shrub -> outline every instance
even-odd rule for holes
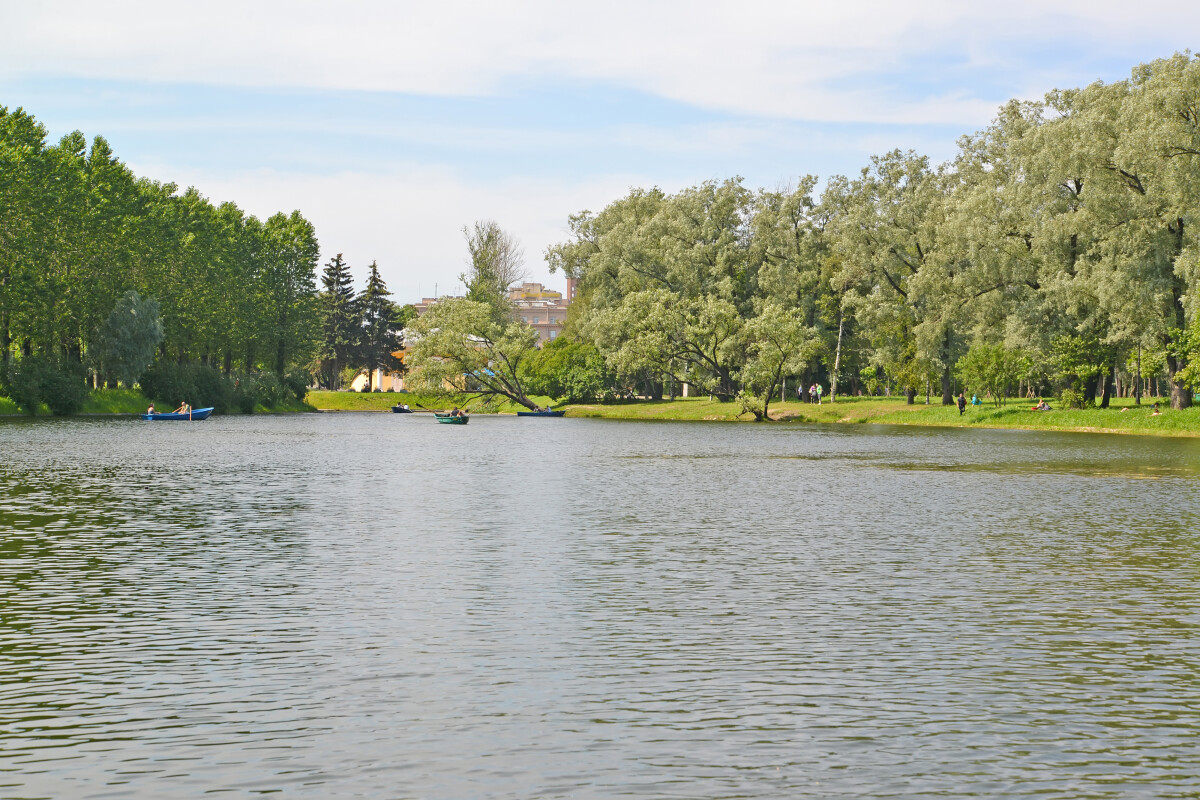
[[[1067,387],[1062,390],[1060,397],[1060,401],[1063,408],[1078,409],[1084,408],[1086,403],[1084,393],[1080,392],[1072,387]]]
[[[43,356],[32,356],[11,363],[5,379],[7,394],[27,413],[33,416],[44,401],[55,416],[67,416],[77,413],[83,406],[89,393],[85,380],[86,374],[82,365],[75,362],[58,360]]]
[[[289,383],[291,376],[286,377],[282,380],[271,372],[241,374],[237,378],[232,389],[231,403],[243,413],[251,414],[258,405],[270,407],[278,406],[297,393],[293,383]],[[307,391],[307,379],[300,379],[305,382],[304,390]]]
[[[35,415],[42,401],[41,385],[42,359],[35,357],[27,357],[11,362],[5,377],[6,394],[27,414]]]
[[[311,372],[300,369],[296,369],[287,373],[282,380],[284,387],[294,396],[297,401],[302,402],[306,396],[313,379]]]
[[[43,399],[55,416],[69,416],[77,413],[81,410],[89,395],[89,389],[86,383],[86,372],[82,364],[69,360],[50,364],[42,374],[42,389]]]

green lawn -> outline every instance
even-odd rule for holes
[[[463,407],[465,403],[474,413],[513,413],[526,408],[507,401],[485,404],[478,400],[471,401],[465,398],[436,398],[401,392],[394,393],[388,392],[356,393],[358,392],[313,390],[305,397],[308,404],[322,411],[389,411],[395,404],[407,404],[414,410],[421,410],[421,405],[428,409],[448,409],[456,405]],[[551,402],[549,398],[533,397],[534,402],[545,405]]]
[[[925,406],[922,398],[914,406],[908,406],[902,398],[852,397],[816,405],[791,401],[771,405],[771,416],[776,420],[817,423],[829,422],[1088,431],[1183,436],[1200,436],[1200,405],[1181,411],[1173,411],[1160,401],[1160,416],[1151,416],[1152,400],[1136,407],[1131,399],[1115,399],[1111,409],[1060,410],[1056,401],[1049,402],[1056,409],[1045,413],[1031,410],[1034,401],[1011,402],[998,407],[989,403],[981,406],[968,406],[966,413],[960,416],[956,407],[943,407],[935,397],[931,405]],[[580,404],[567,406],[567,416],[631,419],[750,420],[750,415],[740,415],[738,403],[710,401],[706,397],[658,401],[626,401],[608,404]]]
[[[100,389],[91,392],[81,411],[84,414],[140,414],[145,412],[150,402],[140,391],[127,389]]]

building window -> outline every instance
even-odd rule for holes
[[[549,334],[549,338],[553,340],[554,339],[556,338],[558,332],[555,330],[550,330]]]

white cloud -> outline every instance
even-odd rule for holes
[[[181,171],[172,167],[177,183],[194,186],[216,204],[231,199],[248,213],[265,218],[278,211],[288,212],[297,207],[315,225],[322,248],[321,264],[340,251],[351,265],[361,289],[369,262],[376,261],[397,302],[412,302],[437,290],[442,293],[462,290],[458,277],[466,268],[466,251],[461,228],[477,219],[494,219],[522,241],[531,278],[563,290],[566,278],[549,274],[542,256],[546,247],[568,238],[567,215],[586,208],[598,210],[636,185],[649,185],[637,176],[615,176],[580,182],[513,179],[491,183],[473,182],[452,170],[409,166],[380,173],[345,172],[320,176],[263,170],[233,174],[206,170]],[[160,164],[130,164],[137,174],[162,174],[165,168]]]
[[[1157,49],[1144,57],[1167,55],[1200,26],[1200,4],[1175,0],[1060,2],[1019,0],[998,5],[941,0],[907,3],[849,0],[838,2],[645,2],[626,0],[598,5],[541,1],[428,3],[211,0],[205,3],[121,2],[8,3],[0,33],[0,76],[51,74],[228,85],[389,91],[456,95],[495,93],[509,81],[541,76],[610,82],[703,107],[757,115],[824,121],[981,123],[1005,97],[977,97],[969,91],[940,90],[915,100],[895,97],[877,83],[877,77],[908,68],[926,55],[960,54],[963,69],[1010,70],[1016,83],[1039,85],[1010,54],[1016,45],[1055,40],[1063,32],[1093,48],[1147,41]]]

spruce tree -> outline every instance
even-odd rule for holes
[[[339,389],[341,370],[348,365],[359,343],[359,337],[362,330],[362,314],[354,290],[349,267],[339,253],[325,265],[321,278],[322,288],[319,298],[322,326],[321,350],[319,357],[323,383],[330,389]]]
[[[361,354],[364,365],[368,370],[368,390],[372,390],[373,372],[379,368],[393,368],[397,362],[392,353],[400,348],[399,325],[396,306],[389,300],[390,294],[379,274],[376,262],[372,262],[366,288],[358,299],[362,312],[362,341]]]

